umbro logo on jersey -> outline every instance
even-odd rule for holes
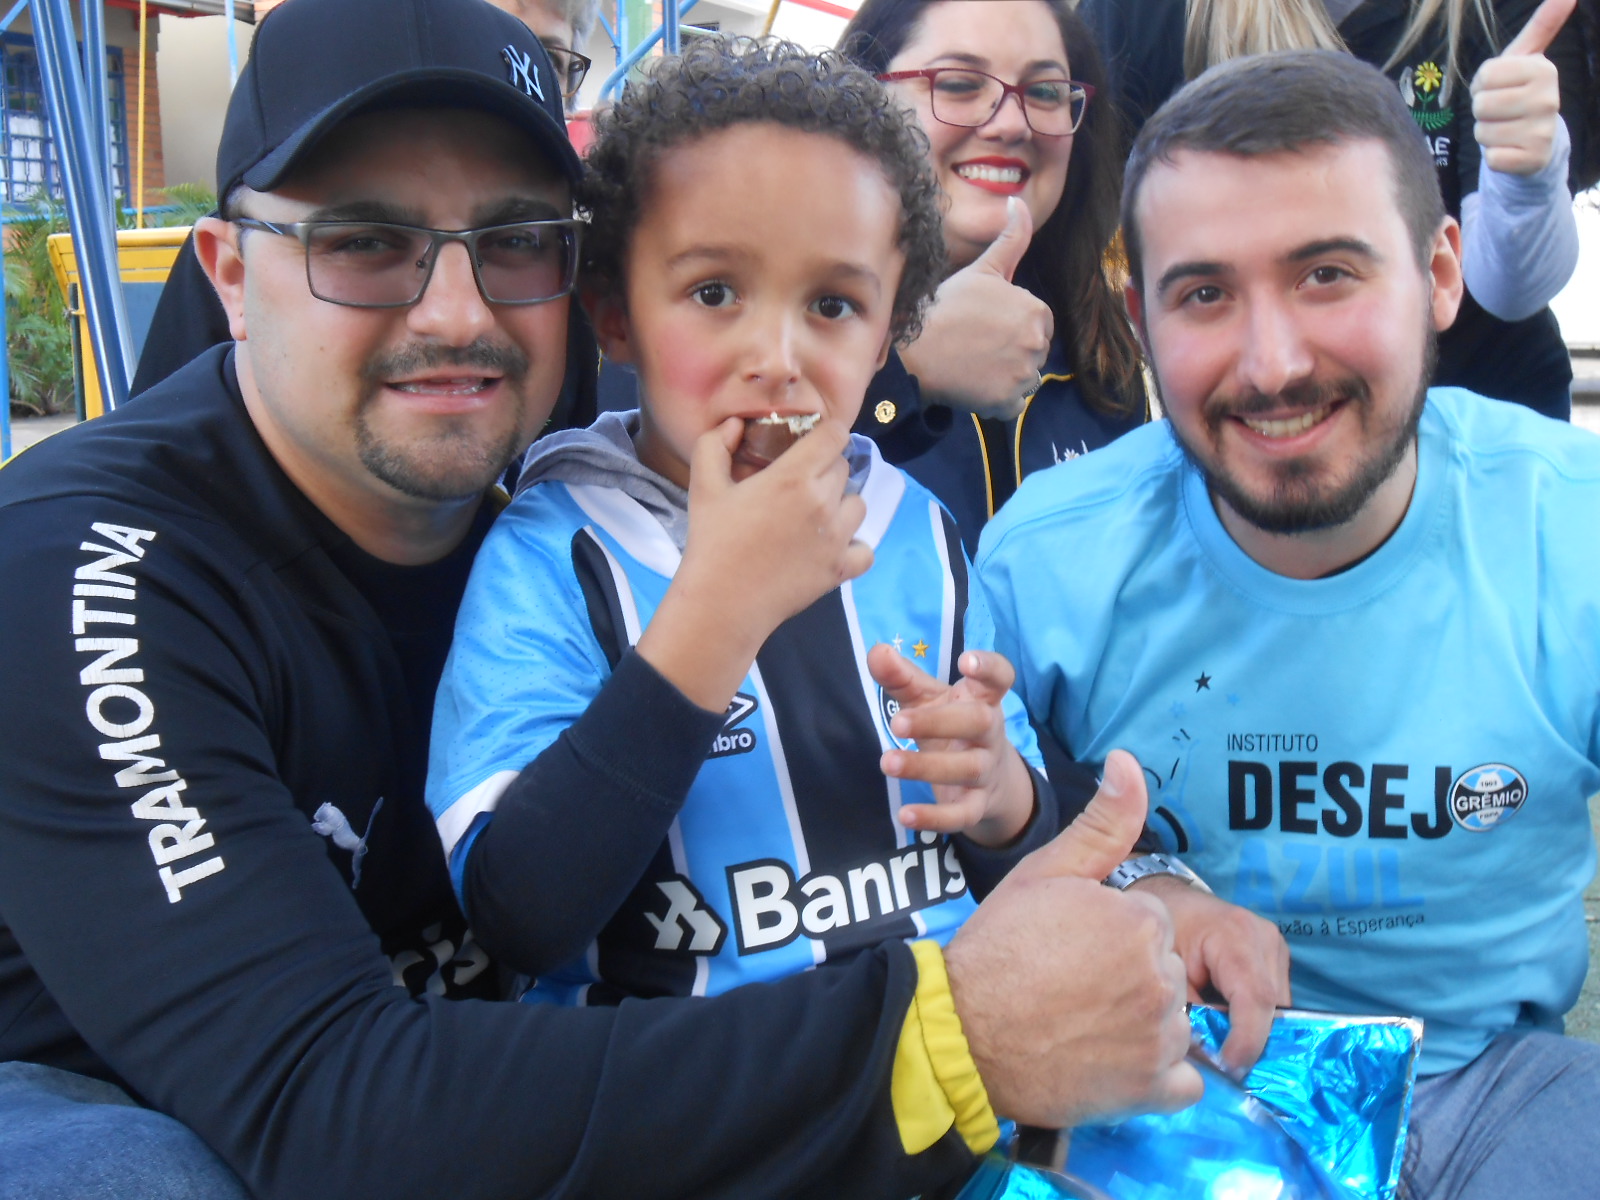
[[[708,757],[713,758],[752,752],[758,742],[757,736],[752,729],[735,728],[758,709],[758,703],[755,697],[737,692],[729,703],[723,728],[713,741]]]
[[[655,885],[668,900],[669,906],[664,914],[658,915],[647,912],[643,914],[658,933],[653,948],[659,951],[682,951],[695,955],[714,955],[720,950],[726,935],[726,927],[688,879],[678,876],[671,879],[656,881]]]

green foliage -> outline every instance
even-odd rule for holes
[[[50,201],[38,200],[16,206],[6,221],[5,270],[6,334],[13,409],[36,415],[70,411],[74,402],[71,332],[63,301],[48,255],[48,236],[69,229],[64,208]],[[216,195],[201,184],[176,184],[164,190],[165,205],[145,212],[145,227],[188,225],[216,209]],[[125,230],[135,227],[136,217],[130,210],[118,210],[117,225]]]
[[[163,190],[164,203],[158,209],[146,209],[144,227],[166,227],[192,224],[198,219],[215,211],[217,204],[216,194],[209,188],[200,183],[182,183],[170,185]],[[136,219],[132,209],[120,209],[118,213],[118,228],[135,228]]]
[[[47,201],[24,205],[7,223],[4,282],[12,407],[39,415],[71,410],[74,400],[71,336],[63,301],[49,262],[48,235],[66,228],[65,212]]]

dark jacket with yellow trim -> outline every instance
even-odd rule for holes
[[[956,519],[969,556],[974,555],[982,528],[1028,474],[1099,448],[1146,421],[1142,397],[1131,413],[1107,413],[1087,406],[1068,364],[1065,349],[1058,338],[1053,343],[1042,374],[1044,382],[1015,420],[980,419],[970,413],[954,413],[948,432],[919,440],[905,431],[927,429],[935,413],[950,414],[950,410],[932,406],[922,411],[914,377],[900,373],[909,383],[898,396],[883,390],[884,372],[873,382],[857,428],[866,432],[872,425],[889,426],[881,417],[898,418],[893,429],[876,432],[880,445],[896,434],[904,440],[911,453],[894,461],[941,499]]]

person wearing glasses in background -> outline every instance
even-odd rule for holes
[[[898,389],[892,364],[869,388],[861,429],[913,409],[918,385],[929,424],[955,416],[950,432],[917,457],[889,456],[937,495],[955,515],[970,555],[984,524],[1028,473],[1097,448],[1146,420],[1138,347],[1104,262],[1115,232],[1124,148],[1115,109],[1095,99],[1105,80],[1093,40],[1066,0],[1025,0],[999,5],[980,0],[865,0],[839,41],[841,53],[886,81],[919,116],[946,201],[945,240],[949,271],[917,340],[901,350]]]
[[[586,41],[596,21],[600,0],[489,0],[501,8],[522,20],[540,40],[551,59],[559,80],[568,113],[573,110],[579,90],[592,64],[591,60],[578,50]]]
[[[181,245],[157,303],[129,392],[137,397],[211,347],[231,340],[226,314],[197,260],[192,235]],[[571,111],[592,63],[588,57],[578,52],[595,24],[600,0],[488,0],[522,21],[539,39],[552,60],[567,112]],[[552,415],[551,428],[584,427],[594,416],[593,382],[586,371],[570,383]],[[577,358],[593,358],[592,336],[582,320],[575,322],[570,337]],[[273,8],[261,20],[272,20]]]

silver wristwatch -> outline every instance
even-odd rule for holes
[[[1162,853],[1152,853],[1126,859],[1109,875],[1103,880],[1104,884],[1122,891],[1139,880],[1155,876],[1173,876],[1209,894],[1213,891],[1195,872],[1175,856]]]

